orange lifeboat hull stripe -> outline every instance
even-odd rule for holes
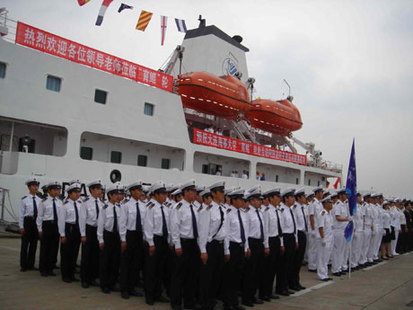
[[[197,111],[229,119],[235,119],[240,114],[244,114],[248,112],[251,106],[248,96],[248,92],[245,86],[241,81],[231,76],[218,77],[208,73],[202,72],[191,72],[179,76],[176,81],[177,91],[181,97],[184,107],[193,109]]]

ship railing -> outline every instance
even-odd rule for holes
[[[4,8],[0,8],[0,19],[1,38],[6,41],[11,43],[15,43],[16,34],[17,30],[17,21],[12,19],[7,16],[8,11],[7,10],[1,11]]]
[[[321,169],[330,171],[338,173],[342,173],[343,167],[343,165],[329,161],[323,160],[316,160],[312,158],[308,158],[307,161],[307,166],[312,167],[321,168]]]

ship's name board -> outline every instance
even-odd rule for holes
[[[172,91],[173,77],[168,75],[108,54],[50,33],[20,22],[18,22],[15,43],[32,48],[37,50],[100,70],[139,82],[148,85],[168,91]]]
[[[307,160],[306,156],[289,152],[283,151],[237,139],[231,138],[224,136],[215,134],[194,128],[193,131],[193,143],[200,144],[214,147],[246,154],[262,157],[277,160],[289,162],[302,165],[307,165]]]

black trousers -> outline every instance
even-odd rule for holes
[[[42,229],[43,233],[42,232],[40,251],[39,269],[41,273],[49,273],[53,271],[53,268],[56,262],[56,257],[58,250],[59,240],[59,236],[57,222],[51,221],[43,221],[42,225]]]
[[[406,252],[406,251],[407,233],[405,232],[406,226],[407,225],[401,225],[401,231],[399,235],[398,240],[396,247],[396,252],[401,254]]]
[[[34,268],[35,258],[37,246],[38,236],[38,232],[36,224],[34,217],[24,217],[24,233],[21,238],[20,266],[23,270]]]
[[[154,240],[155,252],[151,257],[149,254],[149,246],[146,250],[145,269],[146,269],[145,276],[145,296],[147,300],[154,300],[158,298],[162,295],[163,288],[162,285],[164,278],[164,273],[167,268],[168,258],[170,254],[167,240],[161,236],[154,236]]]
[[[69,280],[74,278],[75,268],[74,252],[77,246],[79,248],[80,240],[80,233],[78,225],[66,223],[65,226],[65,230],[66,242],[61,244],[61,248],[60,252],[61,256],[61,271],[62,279],[67,279]]]
[[[126,249],[121,255],[120,272],[120,288],[122,292],[132,292],[137,283],[138,277],[138,267],[141,263],[143,259],[142,255],[143,251],[143,244],[142,233],[138,233],[137,231],[129,231],[129,229],[126,233],[126,240],[127,244]]]
[[[113,288],[118,280],[121,249],[120,246],[120,238],[118,232],[109,232],[105,230],[103,235],[104,239],[104,248],[100,252],[100,284],[102,288]]]
[[[277,274],[277,284],[276,291],[279,295],[283,290],[288,290],[289,278],[292,277],[292,263],[294,258],[295,252],[295,238],[294,234],[283,234],[283,238],[285,250],[283,255],[281,256],[279,272],[279,278]]]
[[[247,302],[250,303],[254,301],[254,297],[258,287],[262,287],[261,282],[263,279],[264,267],[263,269],[264,255],[264,248],[263,241],[259,239],[249,238],[249,247],[251,252],[251,256],[247,261],[245,270],[243,290],[243,302]]]
[[[268,256],[264,258],[264,267],[266,271],[264,275],[264,282],[263,295],[259,296],[262,298],[266,297],[270,297],[273,293],[274,281],[275,276],[279,268],[281,255],[281,246],[280,239],[277,235],[277,237],[269,237],[269,244],[270,252]]]
[[[172,308],[182,306],[182,296],[183,298],[185,308],[194,308],[195,306],[196,285],[198,276],[200,261],[200,252],[196,239],[181,239],[182,256],[175,256],[175,266],[172,275],[170,293]]]
[[[299,230],[298,233],[298,240],[299,246],[297,250],[295,252],[292,264],[292,274],[290,279],[289,277],[289,286],[292,287],[299,286],[300,284],[300,276],[299,278],[300,271],[304,257],[306,248],[307,238],[305,232]]]
[[[241,289],[241,284],[242,275],[245,265],[245,253],[244,244],[240,243],[230,242],[229,248],[230,252],[230,259],[225,265],[223,281],[224,297],[224,307],[231,307],[239,305],[238,298],[238,293]]]
[[[224,268],[224,245],[223,241],[214,240],[206,244],[207,255],[208,253],[208,259],[206,265],[201,262],[200,275],[200,301],[202,309],[214,309],[215,302],[222,284],[222,276]]]
[[[91,283],[99,277],[99,245],[97,237],[97,227],[86,225],[86,243],[82,244],[81,265],[81,281],[85,283]]]

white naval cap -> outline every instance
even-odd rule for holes
[[[363,199],[365,199],[371,197],[371,193],[370,192],[366,192],[368,193],[363,194]]]
[[[49,182],[47,185],[48,189],[61,189],[61,183],[57,181],[51,181],[53,182]]]
[[[110,193],[123,193],[124,191],[124,186],[119,182],[115,182],[117,183],[112,184],[107,187],[107,191],[108,195]]]
[[[133,190],[138,189],[142,190],[142,181],[138,181],[138,182],[133,183],[129,185],[126,187],[127,191],[129,191]]]
[[[403,200],[401,198],[397,197],[393,200],[396,202],[400,202]]]
[[[262,193],[263,197],[271,197],[275,195],[280,196],[281,190],[280,188],[273,188],[271,189],[270,189]]]
[[[338,190],[337,191],[337,196],[341,194],[347,194],[347,192],[345,188],[343,188]]]
[[[166,187],[165,183],[161,181],[157,181],[150,187],[149,191],[154,194],[157,193],[166,193]]]
[[[234,199],[239,198],[244,198],[244,192],[246,192],[242,189],[236,189],[234,190],[229,193],[228,194],[229,197]]]
[[[313,189],[313,193],[315,193],[319,191],[324,191],[323,187],[319,186]]]
[[[209,196],[211,196],[210,190],[209,189],[205,189],[203,190],[198,194],[202,197]]]
[[[76,183],[76,182],[72,184],[66,188],[66,192],[69,193],[73,191],[81,191],[81,185],[80,183]]]
[[[295,191],[294,196],[299,196],[304,195],[305,197],[305,188],[300,188],[296,190]]]
[[[380,195],[377,193],[371,193],[371,198],[378,198]]]
[[[39,178],[34,177],[30,177],[32,178],[27,179],[25,183],[27,186],[34,185],[40,185],[40,183],[38,179]]]
[[[171,195],[175,196],[180,195],[182,195],[182,191],[181,188],[177,188],[176,190],[171,193]]]
[[[294,196],[295,190],[296,189],[292,187],[290,188],[284,189],[281,194],[281,195],[283,198],[287,196]]]
[[[169,194],[170,193],[176,189],[178,187],[176,186],[172,183],[167,185],[166,186],[166,190]]]
[[[102,181],[100,180],[96,180],[89,182],[87,185],[88,188],[102,188],[103,186]]]
[[[322,198],[321,202],[324,203],[332,202],[331,197],[327,197],[323,199]]]
[[[337,191],[333,191],[330,197],[331,198],[339,197],[338,196],[338,192]]]
[[[189,190],[191,189],[196,190],[195,184],[195,180],[193,179],[190,180],[183,184],[181,188],[182,192],[185,190]]]
[[[82,183],[78,180],[72,179],[74,180],[69,181],[68,183],[71,185],[75,183]]]
[[[383,207],[384,205],[388,205],[392,202],[385,200],[383,203]]]
[[[245,190],[244,197],[245,200],[249,200],[253,198],[260,198],[261,194],[261,186],[259,185],[257,185],[246,191]]]
[[[150,186],[148,185],[142,185],[142,191],[145,195],[149,195],[151,193],[149,192]]]
[[[224,191],[225,193],[225,181],[221,181],[217,182],[209,186],[208,189],[211,191]]]
[[[315,195],[314,192],[308,192],[310,193],[306,194],[306,197],[307,199],[314,196]]]

